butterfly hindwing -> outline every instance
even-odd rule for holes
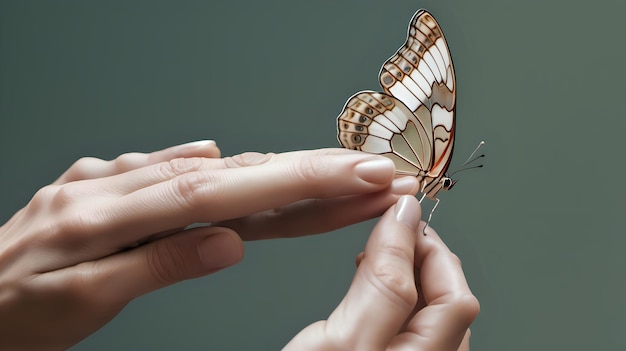
[[[421,177],[425,175],[424,170],[429,169],[431,165],[433,136],[431,130],[430,117],[417,119],[414,113],[398,99],[383,93],[365,91],[358,93],[349,99],[338,119],[339,140],[343,147],[383,155],[390,158],[394,161],[398,173],[409,174]]]

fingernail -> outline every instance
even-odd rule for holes
[[[395,171],[395,167],[392,161],[386,158],[378,158],[364,161],[355,166],[355,172],[358,177],[367,182],[381,184],[388,183],[392,178]]]
[[[394,179],[391,185],[391,192],[398,195],[409,194],[416,194],[419,189],[419,183],[415,177],[409,176],[405,176],[400,178]]]
[[[395,211],[395,216],[397,221],[406,225],[414,231],[417,230],[420,221],[420,217],[421,213],[418,200],[414,196],[406,195],[400,198],[396,204]]]
[[[211,145],[216,145],[216,142],[213,140],[200,140],[198,141],[190,142],[182,145],[182,146],[187,147],[205,147]]]
[[[199,243],[198,249],[200,256],[202,262],[206,268],[211,270],[223,268],[230,266],[241,261],[243,254],[243,247],[241,241],[233,234],[226,232],[212,234]]]

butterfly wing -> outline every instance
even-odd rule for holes
[[[394,55],[384,63],[378,76],[385,93],[380,93],[367,91],[358,93],[349,99],[338,119],[338,138],[343,147],[383,155],[393,160],[398,173],[415,175],[420,180],[427,179],[423,184],[422,192],[433,199],[442,186],[440,181],[444,176],[451,159],[454,139],[456,84],[452,60],[442,31],[432,15],[424,10],[420,10],[413,17],[410,24],[407,39]]]
[[[440,27],[432,15],[424,10],[420,10],[413,17],[410,24],[407,39],[403,46],[390,58],[384,63],[379,75],[381,85],[386,93],[393,96],[402,101],[423,125],[431,125],[432,143],[422,146],[432,148],[431,157],[428,167],[424,169],[429,177],[436,181],[443,176],[449,165],[452,155],[454,138],[455,116],[456,86],[455,75],[451,57],[446,40]]]
[[[343,147],[383,155],[393,160],[398,173],[417,176],[420,180],[424,177],[432,159],[432,129],[429,118],[418,119],[408,107],[398,99],[384,93],[365,91],[356,94],[349,99],[338,119],[339,141]]]

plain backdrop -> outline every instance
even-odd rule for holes
[[[465,172],[453,191],[440,195],[442,201],[431,223],[462,260],[471,286],[483,308],[471,330],[474,350],[626,350],[626,274],[624,201],[624,135],[626,131],[625,2],[616,0],[430,1],[0,1],[0,220],[2,224],[41,187],[49,183],[82,155],[110,159],[130,150],[146,152],[193,140],[215,139],[226,157],[247,151],[276,152],[337,146],[335,120],[347,98],[358,90],[379,89],[377,74],[381,64],[404,42],[409,19],[420,7],[430,10],[442,26],[452,52],[458,84],[456,147],[452,168],[457,168],[480,140],[486,140],[484,169]],[[246,243],[246,257],[241,264],[214,275],[169,287],[135,300],[106,327],[76,346],[72,350],[149,349],[267,350],[280,348],[301,328],[328,315],[344,295],[355,269],[354,258],[362,249],[374,220],[327,234],[305,238]]]

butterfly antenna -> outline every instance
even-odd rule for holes
[[[481,141],[467,159],[462,165],[461,167],[473,162],[477,159],[483,157],[485,156],[483,155],[481,155],[473,159],[472,159],[476,153],[485,143],[485,141]]]
[[[463,164],[463,165],[467,165],[473,163],[477,160],[481,158],[485,157],[485,154],[480,154],[482,155],[479,155],[468,161]]]
[[[455,176],[453,175],[459,172],[471,169],[478,168],[482,168],[483,166],[481,163],[480,165],[470,166],[459,169],[450,174],[449,177]],[[481,155],[482,158],[485,155]],[[480,158],[481,157],[477,157],[476,159]]]
[[[483,154],[474,157],[474,156],[477,152],[485,143],[485,141],[481,141],[473,151],[464,163],[462,164],[460,169],[456,170],[449,175],[449,177],[451,177],[455,174],[460,172],[463,171],[475,168],[480,168],[484,166],[482,165],[472,166],[468,166],[470,164],[481,158],[485,157],[485,155]]]

